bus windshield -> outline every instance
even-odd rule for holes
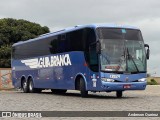
[[[126,29],[122,29],[104,28],[98,28],[97,31],[100,43],[101,43],[101,51],[100,58],[101,70],[107,72],[117,72],[115,73],[122,72],[136,73],[141,72],[146,72],[146,58],[144,45],[140,30]]]

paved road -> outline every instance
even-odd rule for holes
[[[64,111],[83,111],[81,110],[88,111],[157,111],[155,110],[160,111],[160,86],[147,86],[147,89],[144,91],[128,91],[124,92],[124,97],[120,99],[116,98],[115,94],[114,92],[110,93],[89,93],[89,97],[87,98],[81,98],[79,92],[77,91],[67,91],[67,93],[63,95],[57,95],[53,94],[49,91],[45,91],[39,94],[35,93],[27,93],[27,94],[20,91],[0,91],[0,111],[57,111],[55,110]]]

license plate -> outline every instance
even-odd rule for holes
[[[131,88],[131,85],[124,85],[123,88],[126,89]]]

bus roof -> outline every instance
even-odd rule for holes
[[[88,25],[77,25],[73,27],[66,28],[61,30],[49,33],[43,34],[33,39],[30,39],[26,41],[20,41],[16,43],[15,43],[12,45],[13,47],[19,45],[34,41],[49,37],[56,35],[65,33],[73,31],[80,29],[87,28],[87,27],[90,28],[95,28],[95,29],[99,27],[114,28],[122,28],[135,29],[139,30],[137,27],[126,25],[109,24],[90,24]]]

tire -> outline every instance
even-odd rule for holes
[[[116,94],[117,98],[122,98],[123,92],[121,91],[116,91]]]
[[[29,82],[29,92],[32,93],[39,93],[43,90],[36,88],[34,88],[34,84],[32,79],[30,77]]]
[[[22,82],[22,89],[24,93],[28,93],[29,91],[29,87],[28,83],[26,79],[23,79]]]
[[[81,97],[84,98],[88,96],[88,91],[86,91],[86,88],[85,83],[83,78],[80,78],[80,89]]]
[[[57,94],[63,94],[67,92],[67,90],[63,89],[51,89],[52,93]]]

